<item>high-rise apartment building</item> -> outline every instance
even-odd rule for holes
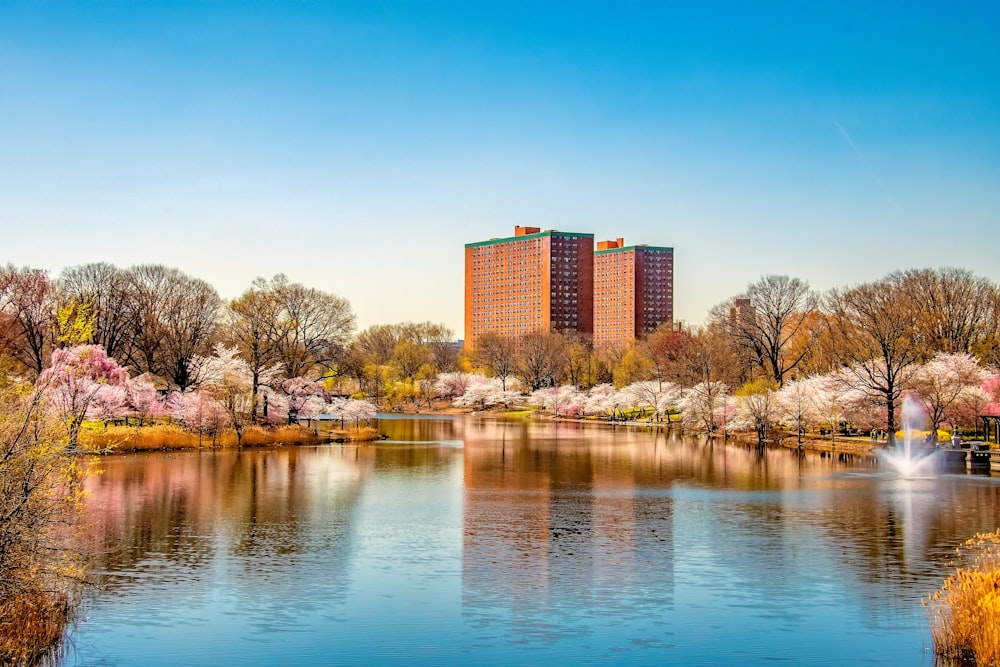
[[[645,337],[662,325],[673,321],[673,248],[642,245],[625,246],[623,238],[598,242],[594,260],[594,347],[621,345],[629,344],[633,339]]]
[[[515,236],[465,244],[465,346],[471,349],[483,334],[492,333],[507,336],[517,336],[539,330],[565,332],[570,331],[591,334],[593,330],[593,290],[594,234],[569,233],[530,227],[515,227]]]

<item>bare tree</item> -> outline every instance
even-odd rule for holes
[[[802,336],[811,337],[812,330],[805,326],[811,313],[818,307],[818,297],[810,289],[807,282],[786,276],[768,275],[749,285],[746,292],[715,308],[711,317],[712,322],[719,325],[748,356],[753,363],[760,366],[780,386],[786,377],[807,355],[811,346],[811,338],[803,344]],[[800,344],[792,347],[793,340]]]
[[[334,369],[337,361],[342,358],[355,326],[355,317],[348,301],[344,298],[296,283],[289,283],[284,275],[279,275],[271,279],[281,307],[279,318],[278,359],[287,377],[306,377]]]
[[[357,355],[365,358],[367,362],[382,365],[388,364],[392,357],[393,351],[402,338],[398,325],[390,324],[375,324],[358,333],[352,342],[352,347]]]
[[[89,305],[94,320],[92,342],[103,347],[109,356],[113,356],[121,363],[127,362],[128,350],[137,334],[136,303],[132,289],[133,285],[127,272],[107,263],[95,263],[66,268],[61,274],[57,285],[60,305],[74,304]]]
[[[895,273],[877,282],[864,284],[848,289],[831,291],[828,300],[830,328],[837,353],[853,386],[885,409],[887,430],[893,434],[896,429],[896,407],[922,350],[922,344],[917,319],[917,307],[906,288],[904,275]]]
[[[525,384],[532,391],[549,386],[554,386],[559,369],[563,366],[566,346],[562,335],[554,332],[542,331],[534,331],[521,336],[517,370],[518,374]]]
[[[247,363],[252,384],[250,413],[251,423],[256,424],[259,410],[258,401],[262,376],[278,363],[280,303],[269,283],[262,278],[257,278],[249,289],[228,304],[224,314],[226,340],[239,351],[241,357]]]
[[[684,387],[692,387],[704,382],[710,387],[715,383],[721,383],[732,387],[742,382],[737,351],[733,348],[730,338],[716,325],[711,324],[689,334],[683,343],[670,378]]]
[[[11,265],[0,267],[0,315],[5,321],[0,323],[4,332],[3,343],[10,356],[26,369],[32,377],[37,377],[45,367],[52,347],[55,328],[55,289],[46,271],[29,267],[17,268]]]
[[[998,288],[987,279],[975,276],[966,269],[946,268],[938,270],[926,269],[909,271],[899,274],[898,279],[917,309],[916,315],[922,332],[922,338],[928,346],[927,352],[964,353],[974,353],[997,334],[997,322]]]
[[[566,345],[562,375],[563,380],[569,384],[583,388],[594,386],[594,370],[595,362],[592,336],[575,332],[564,334]]]
[[[474,358],[478,364],[489,371],[501,381],[501,387],[504,392],[507,388],[507,379],[515,372],[517,365],[517,354],[514,342],[509,338],[492,333],[486,333],[477,340],[474,352]]]
[[[211,347],[222,302],[214,288],[205,281],[191,277],[175,269],[159,265],[139,265],[128,270],[135,302],[137,329],[129,356],[130,365],[140,372],[150,372],[167,378],[183,390],[193,382],[189,372],[189,365],[194,356],[207,353]]]

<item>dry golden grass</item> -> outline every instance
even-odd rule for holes
[[[278,444],[313,444],[321,441],[314,431],[293,425],[269,428],[251,427],[245,429],[242,440],[242,445],[250,447],[257,446],[264,446]]]
[[[34,594],[24,594],[0,601],[0,665],[34,665],[49,651],[57,647],[62,640],[64,630],[69,622],[70,606],[66,595],[38,592]]]
[[[930,617],[932,635],[935,651],[940,655],[974,660],[979,667],[1000,666],[1000,530],[993,533],[978,534],[967,542],[959,551],[960,561],[964,562],[946,580],[940,589],[924,601]]]
[[[140,427],[111,426],[103,430],[94,429],[81,432],[81,446],[89,451],[104,452],[126,452],[189,449],[204,447],[219,447],[226,448],[238,446],[235,431],[228,431],[214,436],[194,433],[175,425],[158,424]],[[275,445],[306,445],[332,441],[371,441],[379,439],[379,431],[370,427],[351,428],[344,430],[329,431],[310,429],[295,425],[275,427],[250,426],[244,430],[239,446],[252,447]]]
[[[80,436],[81,445],[89,451],[114,452],[150,451],[155,450],[197,448],[199,444],[199,435],[175,425],[157,424],[140,427],[111,426],[106,429],[83,431]],[[202,446],[211,446],[212,442],[210,437],[204,435],[201,439]]]
[[[350,429],[343,431],[335,431],[335,437],[347,441],[373,441],[379,439],[379,434],[376,429],[369,427],[360,427],[356,429]]]

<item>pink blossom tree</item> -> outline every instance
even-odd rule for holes
[[[684,391],[678,406],[681,410],[682,423],[692,428],[714,434],[720,427],[726,428],[730,418],[729,406],[727,402],[728,386],[718,381],[703,381]]]
[[[65,418],[69,438],[68,445],[70,450],[78,449],[78,438],[82,425],[98,394],[107,387],[123,387],[127,381],[129,375],[115,360],[107,355],[102,347],[95,345],[81,345],[68,348],[59,348],[53,351],[50,365],[39,377],[38,384],[50,398],[57,411]]]
[[[517,386],[516,381],[510,378],[505,382],[499,378],[491,378],[471,384],[462,395],[456,398],[452,403],[457,407],[471,407],[482,409],[501,404],[507,406],[523,400],[523,395],[511,388],[504,389],[504,386],[511,387]]]
[[[675,408],[681,397],[680,388],[672,382],[651,380],[635,382],[622,388],[621,393],[627,406],[639,409],[652,408],[654,412],[653,417],[669,416],[669,409]]]
[[[165,416],[168,414],[166,402],[157,390],[151,380],[145,376],[139,376],[129,380],[126,387],[129,407],[137,419],[138,426],[143,426],[147,420]]]
[[[473,384],[477,384],[487,380],[484,375],[471,373],[457,372],[439,373],[434,382],[432,390],[433,394],[442,398],[448,398],[453,399],[464,394],[467,389]]]
[[[572,385],[561,385],[561,386],[536,390],[527,397],[527,402],[531,405],[535,405],[548,410],[557,416],[570,417],[578,417],[583,415],[583,410],[587,396]]]
[[[298,419],[304,419],[311,420],[319,414],[330,399],[329,393],[321,383],[302,377],[297,377],[286,380],[282,383],[287,399],[287,424],[296,423]]]
[[[369,421],[377,415],[377,407],[372,403],[366,401],[351,399],[334,398],[324,407],[323,411],[334,419],[338,419],[341,423],[341,428],[344,428],[346,422],[355,421],[355,426],[359,426],[361,420]]]
[[[949,416],[956,417],[962,413],[963,403],[978,402],[971,394],[983,392],[981,385],[987,375],[977,359],[969,354],[938,353],[932,359],[918,367],[913,374],[910,384],[910,394],[921,402],[935,432]]]
[[[169,397],[166,403],[168,413],[187,428],[199,433],[199,443],[202,435],[209,434],[214,438],[223,429],[229,426],[231,422],[231,417],[229,412],[223,404],[209,393],[192,389],[182,392],[173,392]]]
[[[813,408],[812,389],[807,379],[795,379],[786,382],[778,389],[775,396],[776,402],[776,415],[777,419],[787,424],[793,425],[796,431],[798,444],[802,444],[803,440],[802,436],[814,423],[817,411]]]
[[[253,393],[254,388],[253,375],[247,363],[239,356],[236,348],[219,344],[215,347],[213,355],[207,357],[195,356],[191,361],[188,373],[199,393],[206,393],[221,404],[229,415],[229,426],[236,432],[238,447],[241,443],[243,433],[252,420],[252,411],[254,406]]]
[[[610,383],[595,385],[590,390],[584,405],[584,414],[605,415],[609,415],[614,416],[622,403],[622,398],[616,388]]]
[[[127,414],[129,405],[127,386],[103,385],[96,393],[87,410],[86,418],[92,420],[101,420],[106,428],[109,422],[120,419]]]

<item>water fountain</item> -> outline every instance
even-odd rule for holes
[[[903,401],[901,412],[901,417],[903,433],[902,442],[896,442],[893,448],[879,453],[879,458],[888,466],[900,476],[904,478],[911,478],[921,475],[933,474],[936,460],[936,453],[935,448],[926,446],[923,441],[915,442],[917,430],[922,428],[926,422],[926,417],[923,410],[918,401],[907,396]]]

